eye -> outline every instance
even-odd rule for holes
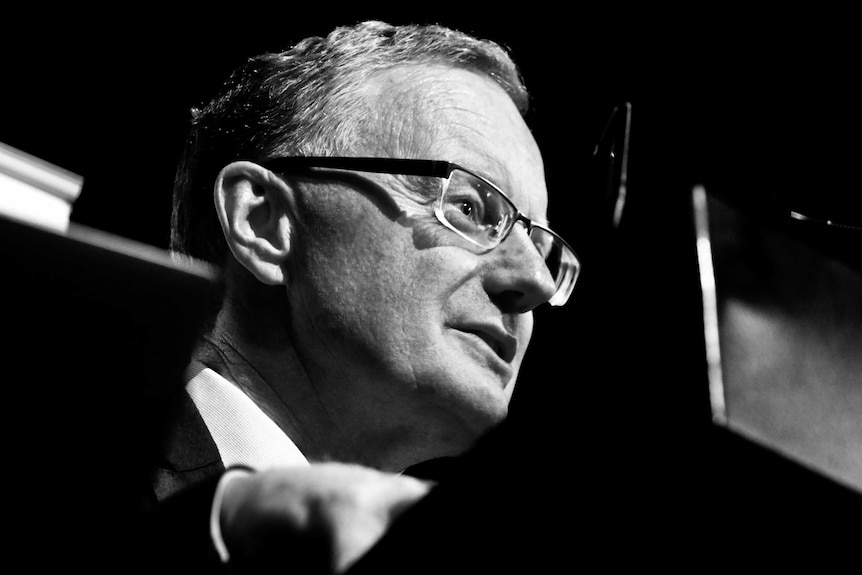
[[[486,217],[484,204],[474,189],[468,188],[467,189],[451,190],[445,199],[444,213],[451,223],[460,228],[464,226],[481,226],[485,224],[484,219]]]
[[[472,217],[475,211],[475,205],[470,201],[462,200],[459,207],[462,214],[468,217]]]

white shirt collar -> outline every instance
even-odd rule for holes
[[[243,465],[259,470],[279,466],[308,465],[308,461],[288,436],[238,387],[209,368],[204,368],[190,379],[186,388],[211,433],[226,468],[237,465]]]

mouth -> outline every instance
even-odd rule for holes
[[[494,353],[499,358],[507,364],[511,364],[517,353],[518,342],[516,338],[510,335],[503,330],[499,328],[491,326],[466,326],[457,329],[465,333],[474,335],[485,343]]]

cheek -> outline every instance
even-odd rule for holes
[[[409,280],[411,293],[414,301],[426,301],[428,306],[434,306],[439,312],[445,314],[451,307],[462,308],[466,306],[482,305],[483,295],[479,273],[480,261],[476,255],[466,250],[452,246],[441,246],[419,252],[420,258],[412,276]]]
[[[352,234],[337,241],[324,242],[311,246],[299,269],[294,271],[303,287],[300,304],[320,323],[319,328],[328,333],[335,333],[347,329],[357,337],[382,338],[389,345],[395,345],[399,336],[409,339],[414,346],[432,327],[441,325],[446,307],[454,300],[462,302],[480,289],[479,282],[470,280],[476,278],[479,261],[476,255],[459,247],[440,245],[441,225],[419,225],[409,228],[389,221],[389,228],[379,228],[372,234]]]
[[[519,345],[517,356],[517,360],[519,364],[522,361],[528,347],[532,336],[534,325],[534,319],[533,312],[528,312],[517,316],[516,315],[518,323],[516,328]]]
[[[427,217],[413,219],[410,224],[412,235],[412,242],[415,249],[420,250],[427,250],[439,246],[453,245],[453,233],[438,222],[435,216],[425,216]]]
[[[476,271],[478,267],[476,257],[464,250],[452,247],[441,247],[418,250],[412,244],[404,246],[400,257],[384,257],[362,273],[367,289],[364,294],[356,293],[365,311],[366,328],[378,343],[413,362],[423,362],[429,357],[435,357],[436,349],[442,344],[441,337],[447,316],[452,310],[475,306],[481,294],[481,287]]]

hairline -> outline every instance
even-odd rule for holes
[[[368,103],[361,88],[375,76],[403,67],[441,66],[451,69],[461,69],[487,78],[503,89],[523,117],[529,108],[529,97],[517,67],[506,50],[499,44],[438,26],[413,26],[393,27],[381,22],[367,22],[354,27],[335,28],[326,38],[307,38],[285,52],[265,54],[251,58],[234,73],[242,71],[231,87],[240,89],[239,103],[254,97],[254,90],[267,92],[261,106],[248,116],[263,131],[246,130],[237,136],[241,142],[235,149],[249,149],[248,157],[233,157],[224,151],[225,134],[213,136],[209,122],[215,122],[217,132],[227,114],[234,113],[237,102],[230,89],[217,95],[204,110],[203,133],[197,133],[195,121],[178,174],[176,189],[185,188],[175,196],[171,235],[171,249],[221,265],[228,252],[219,231],[198,219],[202,194],[211,193],[210,172],[234,160],[243,159],[261,162],[277,155],[350,155],[374,134],[368,128]],[[387,39],[400,35],[412,35],[407,47]],[[201,136],[206,154],[202,162],[198,158],[200,150],[194,143]],[[287,121],[285,125],[274,124],[260,114],[269,114]],[[268,71],[258,76],[257,64]],[[310,89],[302,88],[310,81],[316,85]],[[228,134],[237,126],[228,123]],[[346,35],[355,39],[341,43]],[[210,191],[201,188],[210,185]]]

